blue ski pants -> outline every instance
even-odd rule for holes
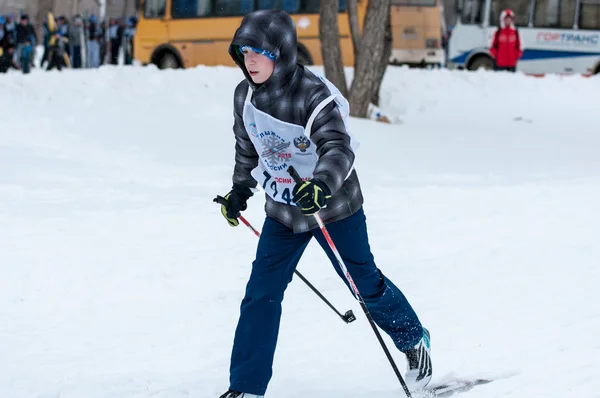
[[[251,394],[264,395],[272,375],[272,365],[278,337],[284,292],[304,251],[312,237],[316,238],[329,257],[339,275],[350,288],[339,266],[320,229],[316,229],[303,233],[294,234],[292,230],[268,216],[263,227],[251,273],[241,305],[241,311],[235,334],[230,367],[230,389]],[[400,290],[377,268],[369,246],[365,214],[362,208],[348,218],[326,225],[329,233],[376,324],[391,337],[398,349],[404,350],[414,347],[422,337],[422,327],[416,313]]]

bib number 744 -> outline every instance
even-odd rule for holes
[[[277,182],[272,177],[267,171],[263,171],[263,175],[265,178],[262,185],[263,190],[269,194],[273,199],[277,199],[277,195],[278,195],[281,188]],[[290,188],[286,187],[281,193],[281,199],[289,205],[291,204],[291,195]],[[272,190],[269,193],[268,189]]]

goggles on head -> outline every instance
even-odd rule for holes
[[[265,56],[274,61],[276,60],[276,56],[272,53],[266,50],[250,46],[244,45],[245,46],[240,46],[240,50],[243,54],[244,51],[252,51],[258,54],[264,55]]]

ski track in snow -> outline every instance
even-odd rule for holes
[[[2,120],[0,139],[0,398],[99,398],[103,397],[216,398],[227,389],[229,356],[239,308],[257,240],[245,227],[228,228],[212,198],[229,190],[233,166],[232,93],[242,76],[236,69],[222,67],[160,72],[152,68],[105,68],[94,70],[5,75],[0,81]],[[365,206],[372,247],[378,266],[403,290],[432,334],[434,385],[458,378],[492,378],[497,380],[459,395],[466,398],[599,398],[600,312],[597,282],[600,277],[600,118],[597,108],[600,79],[572,77],[531,78],[516,74],[409,70],[390,67],[383,85],[382,108],[400,118],[393,126],[352,118],[351,127],[361,142],[356,165],[366,198]],[[274,375],[267,398],[397,398],[404,394],[360,309],[316,244],[312,242],[298,268],[342,312],[352,308],[358,320],[346,326],[299,280],[291,284],[286,294]],[[258,195],[251,199],[246,216],[259,230],[263,220],[263,199]],[[400,368],[405,367],[401,353],[393,352]]]

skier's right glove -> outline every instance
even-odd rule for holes
[[[221,203],[221,211],[230,226],[234,227],[239,225],[238,217],[240,216],[240,212],[247,209],[247,201],[253,194],[249,188],[235,184],[234,183],[233,189],[225,196],[226,204]]]

